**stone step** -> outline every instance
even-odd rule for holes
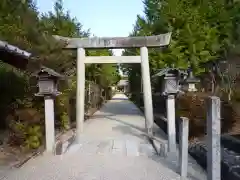
[[[136,156],[149,156],[156,155],[156,153],[154,149],[150,143],[143,142],[139,142],[132,140],[121,140],[115,139],[113,140],[105,140],[99,141],[99,140],[86,142],[79,144],[74,144],[69,147],[66,153],[76,153],[99,154],[118,154],[135,157]]]

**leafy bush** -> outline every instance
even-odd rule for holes
[[[42,115],[36,109],[30,108],[26,108],[24,109],[16,110],[13,114],[8,116],[7,120],[9,123],[9,143],[14,146],[22,146],[28,149],[33,149],[37,148],[41,145],[44,131],[43,130],[44,123],[44,119]]]
[[[0,118],[1,120],[5,120],[7,116],[11,111],[12,109],[16,108],[19,104],[20,103],[16,101],[21,101],[23,100],[27,90],[28,86],[28,80],[25,75],[25,74],[20,72],[9,65],[4,64],[0,60],[0,100],[1,98],[0,107],[0,113],[1,111]],[[5,121],[0,121],[0,129],[5,127],[6,125]]]
[[[60,117],[60,125],[63,130],[68,130],[69,128],[69,124],[70,126],[69,122],[70,124],[69,119],[69,115],[65,112],[63,112]]]
[[[42,143],[42,139],[43,135],[42,128],[40,125],[33,125],[31,126],[27,126],[25,129],[25,137],[26,137],[24,145],[27,149],[34,149],[38,148],[41,144]]]

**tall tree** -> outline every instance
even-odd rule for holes
[[[207,0],[200,1],[174,0],[144,0],[144,17],[137,16],[137,20],[135,26],[131,35],[137,36],[150,35],[155,35],[171,31],[172,33],[172,38],[170,44],[167,49],[162,50],[154,49],[149,50],[150,68],[152,74],[158,69],[167,66],[172,66],[185,69],[191,66],[196,74],[202,74],[209,70],[205,66],[206,63],[215,61],[219,59],[224,59],[229,53],[239,42],[236,37],[238,33],[237,29],[238,27],[237,23],[240,19],[238,14],[239,10],[239,2],[220,0],[207,1]],[[131,65],[123,68],[129,71],[130,76],[128,77],[134,76],[138,77],[139,71],[139,67]],[[138,54],[139,52],[135,50],[126,50],[125,53],[130,54]]]

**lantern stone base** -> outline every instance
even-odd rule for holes
[[[69,131],[65,133],[56,141],[55,150],[55,155],[61,155],[67,152],[68,148],[72,145],[76,138],[75,131],[71,130],[69,130]]]

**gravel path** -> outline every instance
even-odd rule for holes
[[[13,170],[3,179],[6,180],[170,180],[181,179],[177,173],[177,160],[174,155],[170,158],[164,158],[157,156],[151,145],[146,139],[144,129],[145,126],[144,117],[138,108],[122,94],[116,94],[113,99],[103,106],[100,111],[96,112],[93,117],[84,124],[84,131],[79,144],[73,144],[64,155],[54,156],[47,154],[42,155],[31,160],[20,169]],[[198,180],[203,180],[207,178],[201,168],[195,165],[190,167],[189,179]]]

